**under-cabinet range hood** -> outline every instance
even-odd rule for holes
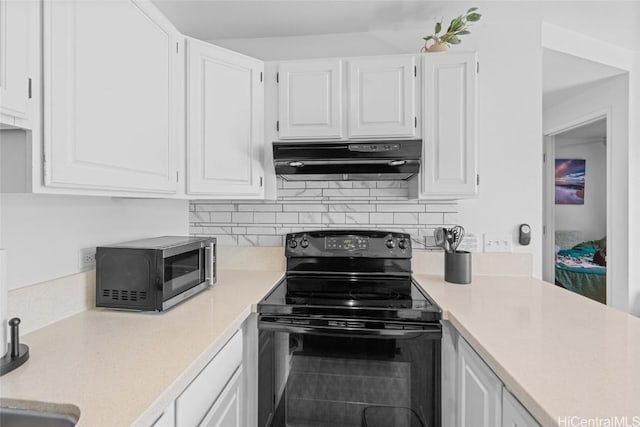
[[[288,180],[408,180],[419,172],[422,149],[422,140],[380,140],[358,141],[281,141],[273,142],[273,155],[276,174]]]

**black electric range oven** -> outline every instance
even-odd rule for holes
[[[331,426],[440,427],[441,309],[416,285],[411,276],[411,242],[409,234],[380,231],[358,230],[326,230],[287,234],[286,242],[287,271],[285,277],[258,305],[260,337],[259,372],[259,427],[288,427]]]

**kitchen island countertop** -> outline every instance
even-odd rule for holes
[[[475,276],[471,285],[458,285],[445,282],[441,275],[416,274],[415,279],[443,310],[444,315],[487,363],[509,389],[543,426],[569,425],[576,420],[610,420],[615,417],[625,417],[629,425],[640,425],[640,319],[535,278],[503,276]],[[618,425],[614,424],[588,424],[593,425]]]
[[[282,271],[221,270],[215,287],[162,314],[155,314],[92,309],[60,321],[26,335],[22,341],[30,346],[31,358],[24,366],[0,379],[0,397],[77,405],[80,410],[79,426],[110,426],[151,425],[243,323],[255,306],[283,275]],[[640,416],[640,319],[533,278],[519,276],[474,276],[472,285],[457,285],[444,282],[441,274],[415,274],[415,279],[442,308],[444,317],[452,323],[514,394],[542,425],[559,425],[560,417],[601,418]]]
[[[220,270],[216,285],[163,313],[148,313],[119,311],[104,309],[91,309],[25,335],[21,341],[30,346],[30,360],[20,368],[0,378],[0,398],[76,405],[80,411],[78,426],[110,426],[151,425],[237,330],[249,315],[257,302],[275,285],[282,275],[283,271],[246,271]]]

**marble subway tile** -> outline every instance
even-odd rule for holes
[[[282,246],[284,240],[283,236],[279,235],[262,235],[258,236],[258,242],[259,246]]]
[[[232,213],[230,212],[211,212],[210,215],[210,222],[213,223],[230,223],[232,218]]]
[[[418,224],[418,215],[417,213],[409,212],[397,212],[393,214],[394,216],[394,224]]]
[[[359,212],[346,212],[345,221],[348,224],[370,224],[370,220],[369,213]]]
[[[209,212],[196,212],[193,211],[189,212],[189,222],[192,223],[206,223],[211,222]]]
[[[315,197],[315,198],[323,196],[323,188],[310,188],[312,189],[303,188],[285,189],[287,188],[278,191],[278,198],[286,198],[309,197]]]
[[[419,216],[419,223],[422,224],[435,224],[439,225],[444,224],[444,213],[428,212],[426,213],[420,213]]]
[[[284,223],[291,224],[298,223],[299,219],[298,218],[298,213],[296,212],[278,212],[276,215],[276,223]]]
[[[282,212],[282,204],[278,204],[272,203],[274,204],[262,203],[254,203],[252,204],[241,204],[237,205],[238,209],[237,210],[241,212],[252,211],[267,212],[265,211],[274,212]]]
[[[322,224],[344,224],[346,220],[346,214],[341,212],[330,212],[326,213],[322,213],[321,220]]]
[[[379,188],[375,189],[370,189],[370,196],[383,197],[408,197],[408,192],[409,192],[408,188]]]
[[[253,222],[254,214],[253,212],[234,212],[232,215],[232,222],[235,223],[251,223]]]
[[[255,212],[254,215],[254,222],[257,223],[275,223],[276,221],[276,213],[274,212]]]
[[[298,189],[305,188],[306,186],[304,181],[291,181],[281,180],[282,184],[282,188],[287,189],[291,189],[295,188]]]
[[[328,212],[328,206],[321,204],[305,204],[297,203],[295,204],[289,204],[283,205],[283,211],[286,212]]]
[[[195,204],[195,211],[219,212],[232,212],[237,210],[237,205],[228,203],[222,204],[215,204],[208,203],[204,204]]]
[[[380,212],[424,212],[424,205],[418,204],[410,204],[388,203],[378,203],[377,206],[377,211]]]
[[[301,212],[298,214],[299,218],[299,223],[302,224],[318,224],[322,223],[322,213],[320,212]]]
[[[390,213],[371,213],[370,216],[370,223],[373,224],[393,224],[393,213],[388,212]]]
[[[370,197],[370,190],[368,189],[339,188],[331,188],[326,189],[322,189],[322,195],[326,197],[332,197],[336,196],[341,197]]]
[[[334,203],[329,205],[329,212],[375,212],[375,205],[368,203]]]
[[[329,181],[328,184],[328,188],[337,189],[348,189],[353,188],[353,181]]]

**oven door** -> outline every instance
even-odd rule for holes
[[[259,427],[333,426],[440,427],[440,362],[442,329],[439,323],[426,324],[388,321],[307,318],[261,315],[259,323],[260,335],[259,384]]]

